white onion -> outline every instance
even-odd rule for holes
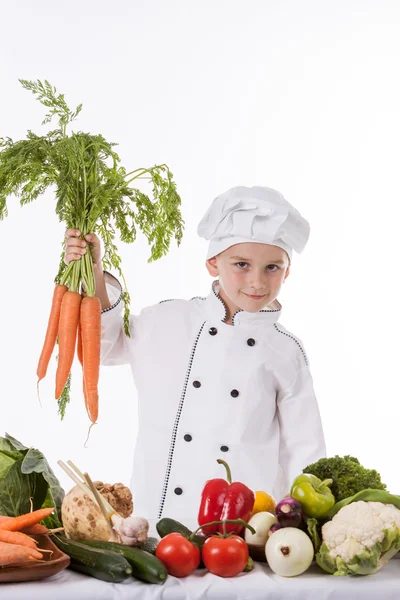
[[[314,547],[309,537],[300,529],[290,527],[286,527],[278,530],[271,535],[266,544],[265,551],[268,564],[272,570],[277,574],[284,577],[290,577],[299,575],[306,571],[312,563],[314,556]]]
[[[276,516],[269,512],[265,511],[261,511],[261,512],[254,514],[249,521],[248,524],[254,528],[256,532],[255,534],[252,534],[250,530],[246,528],[245,531],[245,540],[247,544],[259,545],[263,545],[267,542],[269,529],[277,520]]]

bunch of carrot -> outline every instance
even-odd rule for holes
[[[95,295],[87,296],[83,295],[77,291],[71,291],[65,284],[57,284],[54,290],[52,304],[44,343],[37,368],[38,384],[45,377],[51,356],[58,336],[59,351],[56,378],[55,398],[59,399],[67,382],[71,369],[75,353],[75,348],[83,370],[83,388],[86,410],[93,425],[98,419],[98,388],[100,357],[101,331],[101,302]]]
[[[42,560],[44,551],[37,547],[37,542],[29,535],[48,533],[48,529],[39,523],[43,519],[51,515],[55,508],[40,509],[17,517],[0,516],[0,567],[19,565],[36,560]]]
[[[15,195],[23,206],[37,199],[50,186],[55,186],[55,209],[60,221],[68,228],[78,229],[83,237],[89,233],[96,233],[104,242],[103,265],[107,268],[115,268],[125,283],[115,238],[117,230],[122,243],[134,243],[139,229],[145,235],[151,247],[150,263],[167,254],[173,236],[179,245],[182,239],[184,223],[180,210],[181,201],[171,172],[165,163],[157,164],[149,168],[141,167],[132,170],[122,166],[120,158],[115,150],[115,143],[108,142],[103,135],[77,131],[68,134],[67,130],[82,110],[82,103],[74,110],[69,108],[64,97],[49,82],[20,80],[21,85],[33,94],[47,110],[43,125],[57,119],[59,124],[44,135],[38,135],[29,130],[26,139],[15,141],[8,137],[0,139],[0,221],[8,215],[7,198]],[[59,361],[56,380],[56,396],[61,420],[70,399],[70,370],[78,338],[78,352],[83,368],[83,388],[87,412],[93,426],[98,416],[98,397],[97,390],[100,358],[100,304],[96,298],[95,281],[91,253],[87,252],[79,261],[72,261],[67,266],[62,257],[56,279],[56,287],[45,341],[37,372],[39,381],[44,377],[58,335],[59,341]],[[126,285],[122,296],[124,332],[129,336],[129,294]],[[139,180],[147,182],[152,190],[151,196],[135,186]],[[84,286],[86,296],[82,298],[80,285]]]

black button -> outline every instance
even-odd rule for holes
[[[192,436],[190,434],[186,434],[184,435],[184,439],[186,442],[190,442],[192,440]]]
[[[247,340],[247,344],[250,346],[254,346],[256,342],[255,341],[253,338],[250,338]]]
[[[178,487],[174,489],[174,491],[176,495],[181,495],[183,492],[182,488]]]
[[[201,387],[201,383],[199,381],[195,380],[194,382],[193,380],[193,385],[196,389],[197,388]]]
[[[218,330],[214,327],[211,327],[209,330],[209,334],[213,336],[216,335]]]
[[[220,449],[222,452],[226,452],[229,451],[229,447],[225,446],[221,446]]]
[[[230,393],[232,397],[236,398],[237,397],[239,396],[239,391],[235,389],[233,389]]]

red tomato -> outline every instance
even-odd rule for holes
[[[166,567],[169,574],[178,577],[184,577],[192,573],[199,565],[201,556],[199,548],[192,543],[180,533],[170,533],[160,540],[156,549],[156,557],[162,561]]]
[[[243,538],[235,535],[226,538],[215,536],[211,536],[205,542],[202,551],[202,555],[203,561],[207,569],[214,574],[223,577],[232,577],[237,575],[243,571],[247,563],[249,554],[247,545]]]

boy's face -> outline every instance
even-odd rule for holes
[[[229,318],[239,309],[250,312],[257,312],[272,303],[277,297],[283,282],[289,274],[289,257],[284,250],[276,246],[250,242],[237,244],[229,248],[218,255],[206,261],[206,266],[211,276],[219,278],[220,286],[220,295],[227,305],[230,312]]]

